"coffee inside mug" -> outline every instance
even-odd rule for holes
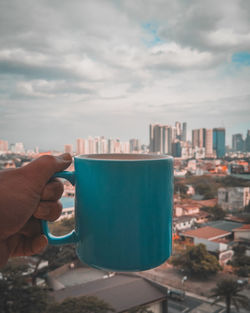
[[[113,153],[115,154],[92,154],[76,156],[79,158],[87,159],[108,160],[129,160],[133,161],[144,160],[151,160],[166,159],[170,157],[168,156],[161,155],[145,154],[120,154],[116,153],[118,154]]]

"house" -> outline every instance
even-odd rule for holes
[[[192,217],[196,218],[195,219],[195,223],[200,224],[206,223],[207,222],[210,215],[210,214],[204,211],[199,211],[201,212],[192,215]]]
[[[189,204],[184,204],[180,205],[176,205],[175,210],[174,208],[175,214],[175,216],[178,217],[185,215],[191,215],[199,213],[200,210],[198,206],[196,206]]]
[[[145,306],[154,313],[167,313],[167,288],[164,288],[141,277],[132,274],[114,273],[105,273],[104,271],[93,269],[88,267],[71,269],[69,267],[64,269],[61,273],[49,273],[49,285],[53,287],[54,285],[54,290],[52,293],[56,301],[60,302],[69,297],[94,296],[104,301],[112,306],[116,312],[126,312],[139,306]],[[56,286],[60,286],[60,288],[55,288]]]
[[[238,228],[233,229],[234,236],[234,240],[237,241],[250,241],[250,224],[245,224]]]
[[[200,228],[188,230],[179,234],[182,238],[188,238],[196,245],[200,244],[204,244],[209,252],[213,253],[217,256],[220,263],[222,265],[226,264],[227,261],[231,259],[233,255],[233,251],[231,248],[231,240],[229,239],[232,234],[232,232],[225,230],[220,229],[209,226],[205,226]]]
[[[180,231],[184,230],[189,229],[194,225],[196,221],[195,217],[191,216],[181,216],[179,217],[174,217],[173,220],[173,232],[176,233],[176,231]]]

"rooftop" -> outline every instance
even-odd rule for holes
[[[210,226],[214,228],[220,229],[226,231],[232,232],[233,229],[241,227],[244,224],[240,223],[231,221],[219,220],[218,221],[214,221],[208,222],[204,225],[209,226]]]
[[[68,297],[90,296],[95,296],[103,300],[108,303],[114,308],[116,312],[121,312],[126,311],[137,306],[151,303],[156,302],[162,300],[166,298],[166,292],[157,288],[143,278],[121,274],[117,274],[112,277],[74,286],[68,287],[64,289],[58,291],[54,291],[53,295],[57,301],[61,301]]]
[[[233,231],[249,231],[250,233],[250,224],[245,224],[240,227],[233,229]]]
[[[208,226],[204,226],[206,227],[203,227],[182,232],[182,236],[183,235],[190,237],[194,237],[212,240],[220,237],[224,237],[231,234],[231,232],[226,231],[216,228]]]

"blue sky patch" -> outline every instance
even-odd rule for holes
[[[142,24],[142,28],[149,34],[150,34],[152,38],[150,40],[146,39],[143,40],[144,43],[149,47],[151,47],[158,44],[163,43],[163,42],[158,35],[157,32],[158,25],[156,23],[152,22],[147,22],[149,23],[144,23]]]
[[[249,66],[250,64],[250,53],[248,52],[243,52],[245,51],[233,54],[232,58],[232,62],[235,63],[236,63],[243,66]]]

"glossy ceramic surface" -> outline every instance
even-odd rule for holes
[[[172,247],[172,217],[173,195],[173,157],[142,155],[119,155],[95,155],[75,157],[75,172],[67,172],[57,173],[56,176],[66,178],[76,186],[75,207],[76,230],[64,237],[55,237],[49,233],[46,222],[43,222],[44,232],[47,236],[50,243],[55,244],[75,243],[78,256],[84,262],[91,266],[112,271],[140,271],[152,268],[161,264],[170,256]]]

